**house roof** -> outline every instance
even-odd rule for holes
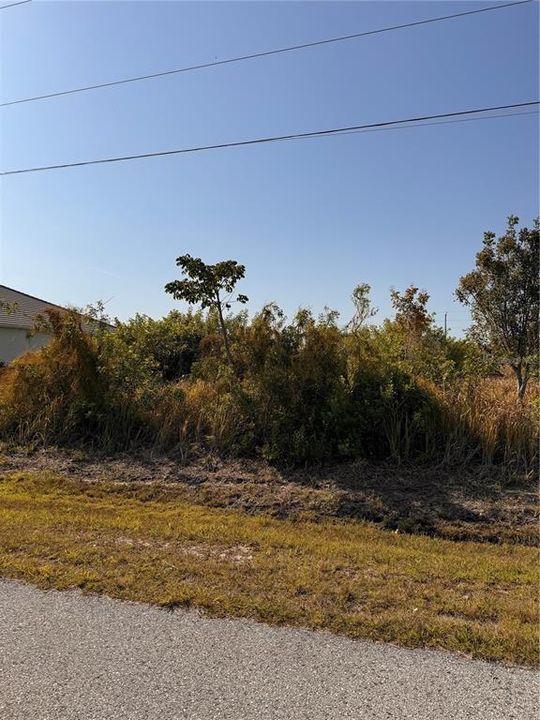
[[[29,329],[34,328],[34,318],[48,308],[56,308],[62,310],[67,309],[58,305],[17,290],[8,287],[4,285],[0,285],[0,327],[7,327]],[[9,304],[6,308],[4,304]]]

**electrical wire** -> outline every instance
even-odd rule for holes
[[[369,36],[454,19],[531,3],[534,0],[520,0],[516,2],[506,3],[463,12],[395,25],[387,27],[306,43],[219,60],[212,62],[199,64],[143,75],[90,85],[18,99],[0,103],[0,107],[6,107],[18,104],[26,103],[104,88],[204,69],[266,57],[283,53],[292,52],[333,43],[343,42]],[[23,0],[27,2],[31,0]]]
[[[365,124],[322,130],[259,138],[255,139],[160,151],[67,163],[10,170],[0,172],[0,176],[5,176],[85,166],[111,163],[142,159],[200,152],[219,149],[266,144],[274,142],[313,137],[326,137],[353,131],[383,128],[389,128],[400,125],[419,123],[430,120],[476,115],[483,113],[514,109],[539,105],[540,101],[539,100],[518,103],[428,115],[396,120]]]
[[[18,2],[16,2],[5,5],[0,5],[0,10],[2,10],[13,7],[19,5],[28,3],[32,1],[33,0],[21,0]]]
[[[533,111],[500,113],[496,115],[489,115],[476,117],[456,118],[448,120],[441,120],[433,122],[424,122],[419,125],[401,125],[389,127],[385,127],[366,129],[361,129],[349,130],[341,132],[336,132],[335,136],[366,133],[371,132],[382,131],[399,130],[411,128],[426,127],[462,123],[469,122],[490,120],[502,118],[532,115],[538,115],[538,109]],[[311,139],[309,138],[299,138],[302,139]]]

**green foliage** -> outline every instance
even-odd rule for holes
[[[110,354],[125,359],[130,357],[134,363],[139,364],[144,373],[157,374],[165,381],[176,380],[190,373],[193,365],[200,357],[200,343],[210,330],[210,323],[203,316],[201,312],[183,314],[177,311],[172,311],[161,320],[156,320],[144,315],[137,315],[126,323],[118,323],[115,332],[109,335]]]
[[[517,227],[519,219],[511,214],[508,218],[506,233],[497,239],[493,232],[485,232],[483,248],[476,254],[476,268],[461,278],[456,295],[461,302],[471,307],[473,319],[472,335],[492,354],[510,365],[516,375],[518,398],[523,398],[532,369],[538,367],[539,344],[538,321],[540,309],[540,243],[540,224],[537,218],[533,229],[523,228],[518,232]]]
[[[191,304],[200,304],[202,308],[215,307],[219,297],[224,293],[232,293],[237,282],[244,277],[246,267],[233,260],[222,261],[214,265],[205,264],[200,258],[194,258],[188,254],[177,258],[176,263],[188,277],[183,279],[170,282],[166,285],[166,292],[171,294],[177,299],[184,300]],[[237,301],[243,303],[249,299],[244,295],[238,295]]]
[[[245,267],[236,261],[230,260],[219,262],[213,265],[206,264],[199,258],[195,258],[187,254],[177,258],[176,263],[187,277],[167,283],[164,290],[176,299],[185,301],[191,304],[199,304],[203,309],[210,308],[217,312],[220,329],[229,366],[234,367],[227,328],[224,317],[224,310],[230,310],[232,301],[242,304],[248,303],[248,296],[239,293],[234,301],[231,296],[238,281],[245,276]]]
[[[255,424],[257,428],[263,455],[271,460],[290,462],[318,460],[340,455],[340,445],[343,440],[342,428],[347,408],[347,392],[343,380],[345,369],[345,357],[343,353],[342,337],[333,314],[327,314],[316,321],[308,311],[301,310],[290,325],[285,325],[283,315],[276,306],[268,306],[254,321],[249,331],[244,348],[245,353],[243,386],[251,398],[256,411]]]

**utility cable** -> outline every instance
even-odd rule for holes
[[[424,122],[424,121],[478,115],[483,113],[514,109],[539,105],[539,100],[525,102],[436,114],[381,122],[348,126],[337,128],[298,133],[231,142],[129,155],[111,157],[84,161],[10,170],[0,172],[0,176],[6,176],[69,168],[128,161],[156,157],[160,157],[236,147],[258,145],[303,138],[324,137],[355,131],[383,128],[389,128],[401,125]]]
[[[21,0],[18,2],[16,2],[0,6],[0,10],[2,10],[13,7],[19,5],[28,3],[32,1],[33,0]]]
[[[517,6],[531,3],[534,0],[518,0],[520,1],[491,6],[412,22],[331,38],[265,51],[199,64],[101,83],[77,87],[71,89],[23,98],[0,103],[0,107],[4,107],[94,90],[167,76],[236,63],[309,48],[352,40],[368,36],[444,21]],[[27,3],[31,0],[23,0]]]

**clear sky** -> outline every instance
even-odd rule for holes
[[[247,265],[247,276],[240,289],[250,297],[250,312],[274,299],[290,314],[303,304],[318,313],[326,304],[350,316],[349,294],[357,282],[369,282],[382,316],[390,313],[389,290],[414,283],[431,293],[433,311],[449,310],[450,327],[458,333],[466,322],[464,310],[452,300],[458,277],[470,269],[485,230],[503,231],[506,215],[514,212],[528,225],[538,213],[538,116],[514,117],[308,140],[2,178],[0,282],[55,302],[81,306],[98,299],[109,300],[108,310],[123,319],[139,311],[158,317],[176,305],[162,287],[176,276],[175,257],[188,252],[211,262],[232,257]],[[538,3],[242,63],[1,109],[1,166],[3,170],[305,131],[531,100],[538,97]],[[381,27],[494,4],[494,2],[197,2],[34,2],[1,11],[1,101]]]

